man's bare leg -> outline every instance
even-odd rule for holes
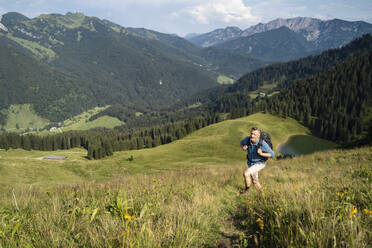
[[[260,191],[261,187],[260,183],[259,182],[258,177],[253,177],[253,183],[256,189]]]
[[[251,179],[251,175],[248,168],[244,171],[243,175],[244,177],[245,186],[246,186],[245,190],[248,190],[251,185],[252,181]]]

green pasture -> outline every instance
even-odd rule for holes
[[[96,107],[64,121],[62,124],[61,130],[63,131],[76,130],[87,130],[93,128],[99,127],[114,128],[115,126],[119,126],[124,124],[124,122],[122,122],[116,118],[108,116],[102,116],[92,121],[88,120],[93,116],[106,109],[110,106],[108,104],[107,106],[101,107]]]
[[[6,151],[0,151],[0,170],[5,172],[0,174],[0,187],[10,187],[14,185],[43,185],[68,184],[76,182],[108,180],[119,173],[148,173],[189,169],[194,168],[214,168],[240,164],[244,164],[245,154],[240,148],[239,141],[249,134],[251,127],[257,126],[270,133],[276,150],[278,145],[283,142],[291,135],[309,133],[308,129],[302,126],[292,118],[283,118],[261,113],[238,119],[225,121],[206,127],[191,134],[182,139],[169,144],[148,149],[117,152],[112,156],[99,160],[93,161],[86,159],[87,151],[83,149],[62,150],[54,151],[25,151],[20,149]],[[64,161],[49,161],[42,158],[47,155],[59,155],[69,157]],[[127,159],[133,155],[133,162]]]
[[[290,159],[272,159],[260,173],[261,192],[251,188],[247,196],[240,193],[244,188],[242,174],[245,166],[245,153],[240,149],[239,141],[247,135],[252,126],[257,126],[271,134],[275,149],[290,137],[297,134],[310,134],[308,130],[293,119],[276,117],[268,114],[257,114],[242,118],[225,121],[206,127],[172,143],[150,149],[116,152],[112,157],[90,161],[85,158],[86,151],[82,149],[51,151],[0,150],[0,247],[238,247],[369,247],[372,227],[372,147],[365,147],[342,150],[328,150]],[[58,155],[67,156],[68,160],[56,161],[42,159],[47,155]],[[127,161],[130,156],[134,157],[134,161]]]
[[[52,60],[54,60],[57,56],[55,52],[51,49],[43,46],[36,42],[34,42],[20,38],[14,36],[10,34],[5,35],[10,39],[16,42],[20,45],[24,47],[40,58],[45,58],[51,61]]]
[[[224,75],[219,75],[217,78],[217,82],[220,84],[233,84],[234,82],[234,80],[233,79],[228,77]]]
[[[260,95],[260,93],[264,93],[268,96],[271,96],[279,92],[272,92],[271,92],[277,85],[277,83],[272,83],[268,84],[265,84],[257,89],[257,90],[251,92],[249,95],[251,99],[255,99],[256,97]],[[272,93],[268,94],[270,92]]]
[[[35,112],[30,104],[22,104],[18,105],[12,105],[7,109],[2,111],[6,112],[8,117],[5,125],[0,127],[5,129],[6,131],[11,132],[25,133],[26,132],[34,132],[41,129],[50,124],[49,120],[39,117]],[[88,121],[92,116],[108,108],[109,105],[102,107],[96,107],[89,110],[64,121],[62,124],[61,131],[78,130],[87,130],[93,128],[102,127],[109,128],[113,128],[118,126],[126,124],[116,118],[108,116],[102,116],[92,121]],[[43,135],[50,134],[49,130],[45,130],[43,131],[37,133]]]
[[[30,104],[24,104],[22,105],[11,105],[7,111],[8,118],[5,126],[4,127],[5,130],[9,132],[25,132],[26,130],[33,129],[40,129],[49,124],[49,121],[40,117],[35,113]]]
[[[103,116],[91,121],[84,121],[83,119],[67,126],[60,128],[64,131],[73,130],[86,130],[99,127],[113,128],[124,124],[125,123],[121,121],[114,117],[107,116]]]

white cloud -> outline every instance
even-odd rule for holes
[[[183,17],[186,15],[190,16],[195,23],[203,24],[220,23],[224,23],[227,25],[242,23],[249,23],[257,21],[257,18],[251,14],[251,7],[245,6],[242,0],[229,0],[227,3],[226,0],[210,0],[206,1],[199,1],[194,4],[172,14],[173,17]]]

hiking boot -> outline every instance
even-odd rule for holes
[[[245,189],[241,192],[241,194],[246,195],[250,194],[249,193],[249,187]]]

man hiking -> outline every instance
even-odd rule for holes
[[[240,145],[244,151],[247,151],[247,163],[248,167],[243,174],[246,188],[244,194],[248,192],[252,179],[254,185],[257,190],[261,190],[261,185],[259,184],[258,177],[258,172],[264,168],[266,164],[266,159],[274,157],[274,153],[270,146],[268,145],[266,141],[260,139],[261,133],[260,128],[253,127],[251,130],[251,134],[243,139],[240,143]]]

